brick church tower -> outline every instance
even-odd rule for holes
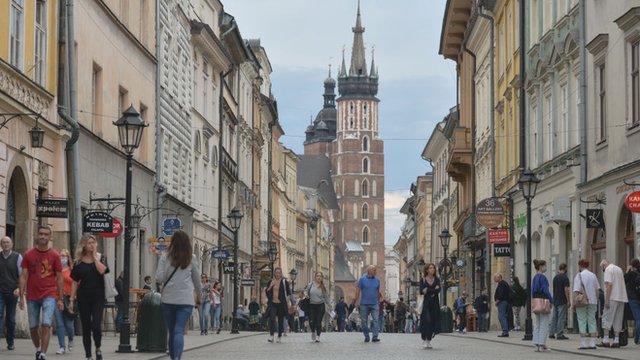
[[[359,3],[356,22],[352,30],[354,34],[350,64],[348,68],[345,63],[344,51],[338,77],[339,98],[335,99],[335,83],[329,71],[329,78],[325,80],[324,107],[306,131],[305,155],[326,155],[330,158],[332,171],[331,177],[340,209],[338,218],[332,228],[336,242],[336,267],[340,266],[340,260],[344,261],[350,274],[356,279],[362,275],[367,264],[377,266],[379,278],[384,282],[384,262],[385,256],[384,233],[384,143],[379,134],[378,112],[380,100],[376,97],[378,90],[378,72],[374,62],[372,50],[371,66],[367,68],[363,36],[365,29],[362,25]],[[352,282],[347,279],[341,280],[336,275],[336,284],[344,291],[348,298],[352,291]]]

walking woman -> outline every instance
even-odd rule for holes
[[[213,286],[211,290],[211,295],[212,299],[211,310],[213,314],[213,319],[212,321],[214,329],[216,329],[216,334],[219,334],[221,330],[221,324],[222,302],[222,284],[218,281],[216,281]]]
[[[420,323],[421,337],[423,341],[423,347],[427,349],[432,349],[431,341],[433,338],[439,331],[440,316],[439,303],[439,295],[441,287],[439,279],[436,274],[436,268],[435,264],[431,263],[424,266],[423,277],[420,283],[420,291],[423,296],[423,302],[422,311],[420,315]]]
[[[270,323],[270,336],[268,341],[272,343],[275,341],[280,342],[284,328],[284,318],[288,308],[289,302],[290,287],[289,283],[282,275],[282,268],[276,267],[274,271],[274,276],[266,290],[266,295],[268,300],[268,304]],[[274,335],[276,331],[276,320],[278,336],[277,340],[274,339]]]
[[[207,275],[203,273],[201,276],[201,300],[202,302],[199,307],[199,313],[200,335],[208,335],[208,330],[210,321],[211,299],[210,295],[211,289],[211,284],[208,280]]]
[[[71,293],[71,300],[76,299],[82,325],[83,343],[86,359],[92,359],[92,346],[91,341],[92,333],[96,351],[96,360],[102,360],[101,343],[102,337],[101,324],[105,303],[104,280],[104,274],[108,273],[109,269],[105,257],[98,252],[97,241],[93,235],[85,235],[80,239],[76,253],[76,257],[77,261],[71,272],[70,276],[73,281]],[[74,302],[70,300],[68,308],[70,312],[74,312]]]
[[[546,260],[536,260],[533,263],[537,272],[532,281],[532,298],[537,298],[548,299],[551,304],[553,304],[553,298],[549,290],[549,284],[548,280],[544,274],[547,269]],[[545,312],[536,314],[536,321],[534,325],[533,342],[536,347],[536,352],[549,352],[550,350],[546,345],[548,335],[551,316],[551,312],[543,313]]]
[[[322,272],[315,272],[314,279],[305,289],[309,298],[309,305],[308,312],[311,335],[312,342],[320,342],[320,335],[321,335],[323,319],[326,311],[326,307],[330,307],[329,295],[324,283],[324,277]]]
[[[201,284],[199,279],[200,275],[190,239],[187,233],[183,231],[176,231],[173,236],[167,254],[163,254],[160,258],[155,278],[159,282],[163,284],[162,293],[162,304],[165,320],[169,334],[169,355],[172,360],[180,360],[183,352],[184,344],[184,334],[187,323],[193,311],[194,305],[199,306],[201,301]],[[194,303],[194,291],[197,295]]]
[[[62,267],[62,273],[64,281],[64,287],[63,285],[65,309],[63,310],[56,308],[55,313],[56,325],[56,329],[59,345],[59,350],[55,353],[60,355],[73,351],[74,329],[74,321],[76,317],[76,313],[69,313],[68,305],[71,301],[71,296],[73,280],[70,278],[72,267],[70,252],[66,249],[62,249],[60,252]],[[65,331],[69,340],[68,344],[65,348]]]

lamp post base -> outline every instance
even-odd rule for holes
[[[525,341],[530,341],[534,338],[533,337],[532,331],[533,333],[532,324],[532,320],[531,318],[527,318],[525,321],[525,332],[524,336],[522,340]]]
[[[116,351],[118,353],[132,353],[134,352],[130,344],[125,345],[121,344]]]

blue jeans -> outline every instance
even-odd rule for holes
[[[535,316],[535,320],[533,332],[533,345],[546,345],[547,337],[549,333],[549,323],[551,318],[551,314],[538,314]]]
[[[199,317],[200,331],[203,332],[208,331],[210,319],[211,304],[210,300],[202,303],[199,307]]]
[[[551,335],[563,336],[566,321],[567,313],[567,304],[562,304],[560,305],[555,305],[553,308],[553,313],[551,323],[550,331]]]
[[[379,314],[378,329],[379,332],[384,332],[384,316],[383,314]]]
[[[169,343],[168,341],[170,359],[175,360],[180,360],[184,349],[184,331],[193,310],[193,305],[182,305],[166,304],[162,304],[166,324],[169,335]]]
[[[379,308],[378,304],[366,305],[361,304],[360,308],[361,314],[362,328],[365,339],[369,339],[369,315],[373,316],[372,317],[372,327],[371,332],[374,339],[378,337],[378,333],[379,315]]]
[[[116,316],[115,323],[116,331],[119,332],[120,332],[121,327],[123,320],[123,313],[121,309],[121,302],[117,302],[115,303],[116,309]]]
[[[215,308],[211,305],[211,311],[213,315],[213,319],[211,320],[213,328],[214,329],[220,329],[221,327],[221,316],[222,308],[221,304],[218,304]]]
[[[51,327],[52,321],[54,315],[54,311],[56,307],[56,299],[52,297],[36,300],[27,300],[28,315],[29,321],[29,325],[31,330],[41,327]],[[40,320],[40,313],[42,309],[42,320]]]
[[[640,301],[638,300],[629,300],[629,306],[633,315],[635,322],[634,341],[636,344],[640,342]]]
[[[506,301],[500,301],[498,304],[499,321],[501,325],[503,335],[507,335],[509,333],[509,329],[507,315],[508,302]]]
[[[14,345],[16,323],[15,319],[16,315],[17,298],[12,293],[8,294],[0,294],[0,334],[6,331],[5,335],[8,347]],[[6,323],[6,329],[3,329],[5,326]]]
[[[487,330],[487,319],[488,321],[487,315],[489,314],[485,313],[478,313],[477,317],[478,319],[478,331],[481,332],[486,332]]]
[[[67,335],[70,343],[72,342],[74,337],[74,320],[69,318],[65,316],[63,312],[56,308],[55,313],[56,327],[56,331],[60,348],[65,348],[65,330]]]

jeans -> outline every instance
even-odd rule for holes
[[[488,326],[488,314],[486,313],[481,313],[483,314],[478,313],[478,331],[480,332],[484,332],[488,331],[487,324]]]
[[[208,331],[210,319],[211,302],[207,301],[202,303],[199,307],[199,321],[200,329],[201,333]]]
[[[216,305],[215,308],[212,304],[211,309],[211,311],[213,315],[212,323],[213,329],[220,329],[221,327],[221,316],[222,308],[221,304]]]
[[[0,335],[4,332],[8,346],[14,346],[15,333],[16,321],[15,322],[16,314],[16,309],[18,298],[12,294],[0,294]]]
[[[629,306],[633,315],[635,325],[634,338],[634,342],[639,344],[640,340],[640,300],[629,300]]]
[[[466,329],[466,312],[460,312],[462,313],[458,313],[457,315],[459,319],[459,323],[457,329],[460,333],[461,332]]]
[[[281,337],[284,330],[284,324],[285,314],[287,310],[285,304],[279,303],[272,303],[269,307],[270,331],[270,335],[273,336],[276,331],[277,326],[278,337]],[[277,325],[275,324],[277,320]]]
[[[346,318],[343,316],[338,316],[337,319],[338,327],[338,331],[340,332],[344,332],[345,330]]]
[[[576,307],[576,314],[578,322],[579,331],[581,335],[593,334],[594,336],[598,333],[598,329],[596,323],[596,316],[597,304],[590,304],[583,307]]]
[[[86,357],[91,359],[92,351],[91,337],[92,333],[96,349],[101,348],[102,332],[101,327],[104,308],[104,299],[100,299],[96,296],[95,298],[81,299],[78,300],[78,308],[82,325],[82,329],[83,333],[82,338]]]
[[[51,327],[52,321],[54,315],[54,311],[56,307],[56,299],[52,297],[36,300],[27,300],[28,315],[29,321],[29,325],[31,330],[41,327]],[[42,309],[42,322],[40,319],[40,312]]]
[[[521,324],[520,315],[521,309],[524,307],[520,306],[515,306],[517,307],[512,307],[513,311],[514,323],[514,328],[517,330],[521,330]]]
[[[540,346],[546,345],[547,338],[549,331],[549,323],[551,318],[551,314],[537,314],[534,326],[533,335],[533,344],[536,345],[542,345]]]
[[[65,313],[56,308],[55,313],[56,327],[56,331],[58,339],[59,347],[66,349],[65,344],[65,331],[68,337],[70,343],[72,342],[74,337],[74,320],[69,318],[63,314]]]
[[[499,321],[501,325],[502,333],[503,335],[507,335],[509,332],[508,322],[507,315],[507,311],[508,305],[507,301],[501,301],[498,303],[498,307]]]
[[[184,334],[185,328],[193,310],[193,305],[184,305],[164,304],[163,302],[162,306],[169,336],[168,347],[169,345],[169,355],[172,360],[180,360],[184,349]]]
[[[322,322],[324,317],[325,311],[325,303],[319,304],[310,304],[309,309],[309,321],[310,327],[312,332],[314,332],[319,336],[322,330]]]
[[[121,309],[122,306],[121,303],[122,302],[116,301],[115,305],[116,307],[116,316],[115,323],[116,331],[119,332],[120,332],[121,327],[123,320],[123,313]]]
[[[565,327],[567,315],[567,304],[562,304],[560,305],[555,305],[552,311],[553,313],[551,322],[550,333],[559,337],[563,335]]]
[[[373,339],[374,338],[375,340],[378,336],[379,311],[378,304],[366,305],[361,304],[360,309],[360,313],[362,324],[362,328],[365,339],[369,339],[369,315],[371,315],[373,320],[372,323],[372,328],[371,330]]]
[[[404,332],[407,333],[413,333],[413,329],[414,325],[413,322],[413,318],[409,318],[405,320],[407,321],[406,322]]]

